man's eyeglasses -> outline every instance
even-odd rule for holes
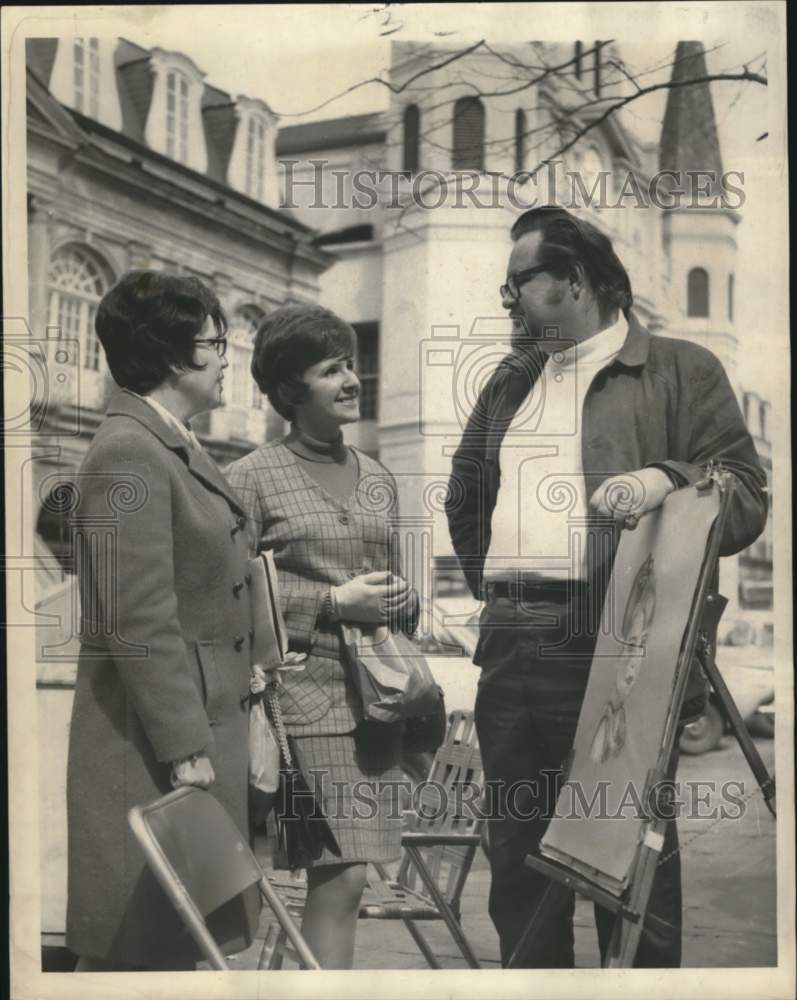
[[[200,339],[193,342],[198,346],[211,346],[215,349],[218,356],[223,359],[226,354],[228,340],[224,337],[217,337],[215,338]]]
[[[501,285],[499,290],[502,298],[509,297],[513,299],[518,299],[520,292],[520,287],[537,274],[546,271],[551,270],[555,265],[551,263],[547,263],[513,272],[507,275],[507,280],[505,284]]]

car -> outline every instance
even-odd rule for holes
[[[716,663],[742,718],[752,735],[772,736],[774,732],[774,676],[773,629],[770,622],[756,623],[746,618],[734,618],[720,624],[717,641]],[[680,751],[692,755],[705,753],[717,747],[729,726],[716,692],[712,691],[705,711],[700,718],[686,726],[680,740]]]

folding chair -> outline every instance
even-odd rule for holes
[[[273,912],[281,928],[292,943],[298,963],[305,969],[320,969],[319,965],[279,896],[272,887],[246,841],[225,809],[210,793],[196,787],[183,787],[147,805],[133,807],[127,816],[130,826],[144,852],[147,863],[211,967],[220,971],[230,968],[205,922],[207,915],[254,884],[259,884],[261,895]]]
[[[430,967],[436,969],[443,968],[417,924],[422,921],[443,921],[468,965],[476,970],[481,967],[461,925],[460,899],[480,841],[480,831],[484,823],[477,804],[481,797],[483,774],[472,712],[457,711],[450,714],[446,739],[436,754],[427,779],[417,790],[417,809],[405,814],[406,828],[402,836],[403,854],[396,877],[392,879],[384,865],[374,865],[377,877],[368,880],[359,912],[359,919],[401,919]],[[281,968],[286,957],[296,962],[296,954],[288,947],[284,930],[273,925],[266,933],[260,967],[274,969]],[[300,918],[307,884],[280,871],[271,877],[272,884],[281,894],[294,917]]]

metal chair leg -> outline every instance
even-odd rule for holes
[[[436,882],[429,871],[419,850],[416,846],[407,844],[405,848],[412,860],[426,888],[438,909],[461,953],[470,967],[479,970],[481,966],[475,955],[459,923],[438,887]]]
[[[403,922],[413,939],[416,945],[423,955],[427,962],[430,968],[438,970],[442,969],[442,965],[437,959],[428,943],[415,922],[406,918]]]

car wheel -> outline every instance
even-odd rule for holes
[[[724,719],[718,708],[713,704],[709,702],[703,715],[685,727],[680,739],[679,746],[682,753],[696,755],[707,752],[715,748],[719,743],[724,731]]]

